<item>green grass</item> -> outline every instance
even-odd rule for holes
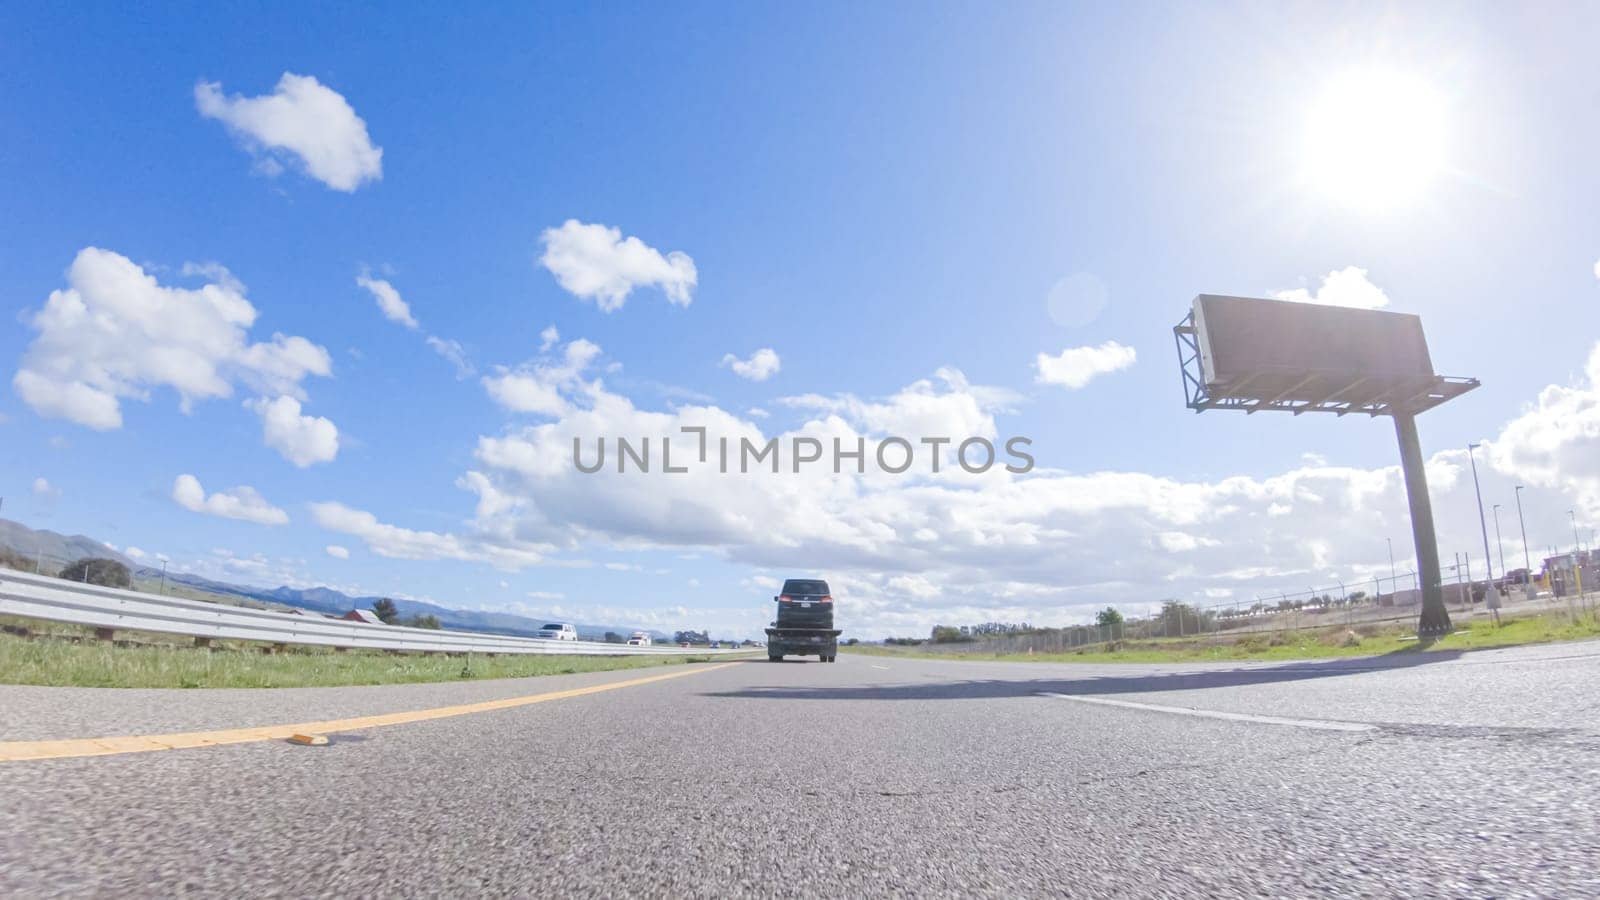
[[[184,688],[243,688],[365,685],[511,678],[652,667],[707,661],[709,657],[480,656],[458,657],[389,654],[354,650],[341,653],[313,648],[296,648],[270,655],[245,648],[211,650],[167,644],[123,646],[94,641],[73,642],[49,637],[27,638],[0,632],[0,684],[108,687]]]
[[[930,652],[917,648],[855,646],[844,648],[845,652],[881,656],[961,660],[1114,663],[1163,663],[1201,661],[1295,660],[1421,652],[1484,649],[1600,637],[1600,619],[1592,614],[1573,617],[1563,613],[1553,613],[1506,620],[1500,628],[1482,620],[1458,627],[1457,632],[1435,641],[1419,642],[1406,629],[1356,629],[1356,641],[1346,628],[1331,628],[1293,632],[1196,639],[1166,639],[1150,641],[1123,641],[1063,653],[1035,654],[954,653]]]

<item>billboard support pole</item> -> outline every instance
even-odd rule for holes
[[[1419,637],[1437,637],[1451,632],[1450,618],[1443,598],[1441,573],[1434,525],[1422,454],[1414,414],[1397,412],[1393,416],[1400,452],[1418,564],[1422,603],[1417,632]]]

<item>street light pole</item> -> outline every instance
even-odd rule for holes
[[[1485,554],[1485,564],[1488,581],[1492,583],[1493,579],[1492,566],[1485,518],[1473,451],[1482,445],[1478,443],[1468,443],[1468,448],[1480,520],[1480,526]]]
[[[1391,566],[1391,580],[1397,578],[1397,574],[1395,568],[1395,562],[1393,554],[1392,542],[1392,538],[1386,537],[1386,543],[1388,547],[1388,553]]]
[[[1503,543],[1498,515],[1498,511],[1502,506],[1499,504],[1493,504],[1493,516],[1496,526],[1496,545],[1502,567],[1502,580],[1506,580],[1507,570],[1504,562]]]
[[[1515,489],[1519,520],[1519,527],[1524,548],[1526,576],[1527,583],[1531,584],[1531,559],[1528,548],[1522,506],[1520,499],[1520,493],[1525,487],[1521,485],[1517,485]]]

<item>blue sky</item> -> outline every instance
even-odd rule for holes
[[[706,625],[751,634],[764,621],[771,578],[820,572],[857,599],[862,633],[920,632],[933,621],[1075,621],[1108,602],[1135,608],[1171,595],[1212,603],[1386,570],[1382,535],[1410,547],[1388,423],[1191,414],[1183,408],[1169,331],[1196,293],[1316,292],[1337,271],[1423,319],[1439,371],[1481,377],[1483,388],[1422,418],[1445,554],[1482,547],[1456,471],[1468,440],[1491,442],[1486,502],[1511,503],[1509,484],[1530,481],[1539,493],[1531,543],[1571,542],[1566,508],[1600,519],[1590,424],[1600,219],[1596,215],[1596,13],[1590,8],[1406,5],[1141,7],[840,4],[804,8],[711,6],[437,10],[176,6],[163,13],[12,5],[0,14],[0,300],[12,314],[0,345],[13,377],[42,335],[34,320],[85,248],[110,250],[170,289],[232,283],[184,264],[225,266],[257,314],[245,342],[297,336],[326,351],[326,363],[266,386],[260,370],[226,375],[228,393],[183,404],[169,381],[144,376],[119,399],[120,428],[99,429],[37,408],[16,385],[2,398],[6,514],[37,526],[90,534],[206,573],[259,583],[314,583],[617,624]],[[866,485],[806,482],[730,490],[537,478],[486,456],[482,439],[549,443],[574,417],[507,408],[484,379],[536,371],[546,327],[559,331],[544,366],[579,338],[600,348],[578,379],[554,386],[576,414],[602,391],[638,411],[692,418],[708,408],[761,430],[874,433],[922,394],[963,423],[1032,438],[1043,482]],[[1427,87],[1446,151],[1438,172],[1405,203],[1352,206],[1305,182],[1307,118],[1343,72],[1392,71]],[[612,311],[567,289],[542,260],[545,234],[571,219],[693,260],[686,306],[644,280]],[[304,131],[350,124],[311,116],[296,134],[333,151],[353,186],[197,103],[196,85],[212,84],[224,109],[273,93],[288,72],[342,99],[366,130],[365,147]],[[301,448],[303,466],[268,444],[261,408],[284,396],[337,429],[337,453]],[[1111,342],[1135,350],[1138,361],[1073,388],[1039,381],[1038,356]],[[190,510],[173,498],[184,473],[210,493],[247,485],[289,521],[275,525]],[[1105,287],[1105,309],[1069,326],[1050,316],[1051,288],[1077,274]],[[399,291],[418,328],[388,320],[356,278],[365,273]],[[721,363],[767,348],[782,362],[758,382]],[[510,509],[491,509],[462,480],[480,472]],[[460,343],[470,376],[428,347],[427,337]],[[367,527],[313,503],[372,514]],[[361,158],[381,147],[381,169],[362,175]],[[1019,499],[1054,497],[1031,517]]]

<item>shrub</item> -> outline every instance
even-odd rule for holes
[[[128,588],[132,587],[131,574],[127,566],[115,560],[103,558],[82,558],[71,563],[60,571],[59,577],[63,579],[117,588]]]

